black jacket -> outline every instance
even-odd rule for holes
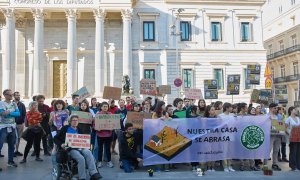
[[[136,154],[137,146],[138,140],[139,142],[138,134],[134,133],[132,136],[133,140],[132,138],[134,145],[133,143],[132,150],[128,145],[127,138],[125,134],[126,134],[124,131],[120,137],[120,141],[119,139],[120,145],[120,160],[136,160],[137,158]]]
[[[26,113],[26,109],[25,105],[21,102],[19,101],[17,104],[18,108],[20,112],[20,116],[19,117],[15,117],[15,120],[16,124],[23,124],[25,121]]]
[[[65,143],[66,135],[67,131],[70,126],[68,125],[64,126],[63,126],[60,131],[59,130],[57,134],[54,138],[54,142],[60,149],[61,147],[61,145]],[[83,134],[81,130],[78,128],[77,127],[78,133],[79,134]]]

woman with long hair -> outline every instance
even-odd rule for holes
[[[79,111],[82,111],[88,113],[91,118],[93,118],[94,115],[92,110],[89,109],[89,104],[87,100],[86,99],[84,100],[80,103],[79,104]],[[91,134],[92,126],[92,124],[88,124],[80,123],[79,122],[78,127],[82,130],[83,134]]]
[[[162,117],[163,116],[163,112],[165,109],[165,102],[163,101],[158,101],[154,110],[154,113],[152,115],[152,119],[157,119]]]
[[[290,142],[289,145],[290,149],[289,160],[289,167],[290,167],[292,171],[299,171],[300,169],[300,142]],[[287,127],[287,133],[290,137],[293,128],[299,128],[300,126],[300,120],[298,116],[297,118],[298,110],[293,106],[288,109],[288,113],[289,117],[285,120],[285,123]]]
[[[198,102],[198,112],[197,113],[201,116],[202,116],[203,118],[204,114],[206,107],[206,103],[204,99],[200,99]]]
[[[204,117],[209,118],[215,118],[217,117],[216,112],[214,106],[209,105],[207,106],[206,107],[206,111],[205,109]],[[213,172],[215,171],[214,167],[215,161],[209,161],[205,163],[207,168],[207,171]]]

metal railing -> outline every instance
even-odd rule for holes
[[[273,59],[287,54],[297,51],[300,51],[300,45],[296,45],[292,46],[283,50],[278,51],[274,53],[267,55],[267,60]]]
[[[291,75],[283,77],[280,77],[274,78],[274,83],[278,83],[287,82],[295,81],[300,79],[300,74],[294,74],[296,75]]]

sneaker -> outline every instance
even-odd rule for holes
[[[282,161],[284,162],[288,162],[290,161],[285,158],[283,158]]]
[[[10,167],[18,167],[18,165],[13,161],[10,162],[9,161],[7,165]]]
[[[22,164],[26,163],[26,159],[22,159],[24,160],[20,161],[20,164]]]
[[[254,166],[254,167],[249,168],[253,171],[260,171],[260,169]]]
[[[2,170],[2,168],[0,168],[0,173]]]
[[[168,172],[169,172],[171,171],[167,168],[163,171]]]
[[[215,172],[215,169],[213,168],[210,169],[211,172]]]
[[[281,169],[277,164],[273,164],[272,167],[273,170],[276,171],[281,171]]]
[[[102,176],[98,173],[96,173],[92,175],[90,179],[91,180],[98,180],[102,178]]]
[[[17,151],[13,154],[16,156],[23,156],[23,154]]]
[[[241,166],[240,169],[240,171],[246,171],[246,168],[243,166]]]
[[[4,155],[0,154],[0,158],[6,157]]]
[[[108,167],[113,168],[114,167],[112,162],[110,160],[107,164]]]
[[[38,157],[34,160],[41,162],[42,161],[44,160]]]
[[[100,168],[102,167],[102,162],[98,162],[97,167]]]
[[[211,169],[207,169],[207,172],[211,172]],[[225,170],[224,169],[224,171],[225,171]]]
[[[224,172],[229,172],[229,168],[224,168]]]
[[[228,170],[229,168],[229,171],[234,172],[236,171],[231,167],[233,166],[229,166]]]

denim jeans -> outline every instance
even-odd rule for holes
[[[123,168],[125,173],[130,173],[132,172],[134,167],[134,163],[135,159],[125,159],[121,160],[122,162]],[[138,153],[136,153],[136,155],[137,157],[142,159],[142,154]]]
[[[83,150],[71,150],[70,152],[70,156],[77,161],[78,165],[77,164],[78,168],[79,179],[86,179],[86,165],[91,176],[98,172],[96,168],[96,164],[95,163],[94,158],[90,150],[86,149],[81,149]]]
[[[3,128],[1,129],[0,130],[0,150],[2,150],[3,145],[6,141],[8,144],[8,162],[13,162],[14,153],[16,141],[16,132],[15,128],[11,128],[12,132],[8,132],[8,128]]]

